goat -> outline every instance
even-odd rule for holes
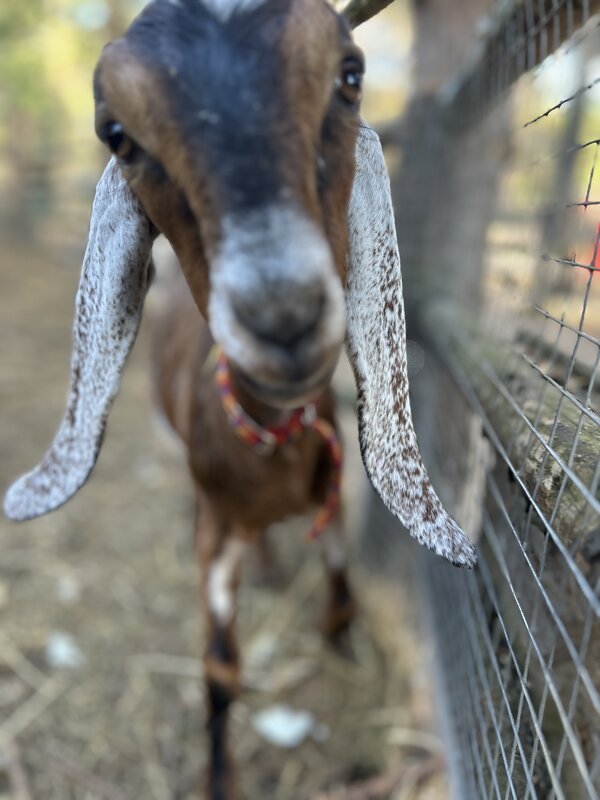
[[[457,565],[471,567],[477,559],[473,546],[443,508],[427,477],[413,430],[408,393],[402,285],[388,175],[378,138],[359,118],[363,56],[352,40],[348,21],[319,0],[153,0],[122,37],[105,48],[95,74],[96,131],[114,154],[97,186],[76,306],[69,396],[65,415],[49,451],[35,469],[21,478],[6,492],[5,514],[16,521],[44,514],[66,502],[87,480],[99,454],[107,417],[138,328],[151,273],[151,248],[156,235],[164,234],[176,252],[187,287],[176,286],[155,335],[157,399],[186,446],[198,498],[197,540],[208,626],[205,661],[209,706],[210,763],[209,795],[213,800],[235,796],[226,742],[227,710],[238,687],[238,656],[234,633],[235,589],[245,549],[274,521],[324,503],[315,532],[324,528],[331,590],[327,629],[332,636],[348,623],[354,607],[344,571],[337,486],[340,461],[330,380],[344,340],[357,384],[360,444],[367,473],[382,499],[416,539]]]

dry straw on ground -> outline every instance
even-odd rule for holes
[[[47,518],[19,526],[1,522],[0,597],[0,798],[20,800],[186,800],[197,797],[205,756],[200,658],[202,634],[196,596],[197,578],[191,533],[192,501],[182,457],[152,427],[145,331],[141,335],[111,420],[106,444],[92,483],[68,506]],[[319,630],[325,587],[318,550],[304,542],[305,521],[299,520],[272,532],[281,572],[277,588],[256,583],[256,564],[249,564],[240,594],[239,628],[245,664],[243,693],[233,712],[232,739],[240,770],[240,790],[244,799],[273,798],[280,800],[365,800],[369,798],[442,798],[446,796],[439,741],[432,732],[431,698],[422,645],[402,610],[402,587],[393,595],[354,560],[352,574],[363,610],[351,634],[352,659],[344,658],[324,645]],[[77,278],[76,259],[64,264],[27,249],[3,253],[0,267],[2,407],[0,483],[4,486],[20,471],[32,465],[47,444],[62,411],[67,376],[72,302]],[[253,713],[281,702],[314,713],[319,733],[289,752],[266,743],[252,727]],[[351,497],[360,495],[361,476],[355,451],[350,454]],[[352,505],[350,523],[357,529],[356,505]],[[344,427],[353,428],[350,411]]]

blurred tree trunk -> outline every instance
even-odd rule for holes
[[[451,3],[446,0],[414,0],[413,7],[415,26],[414,65],[413,79],[416,95],[437,92],[445,82],[458,71],[463,64],[470,48],[475,42],[478,35],[478,22],[491,10],[495,0],[455,0]]]
[[[481,193],[476,197],[458,196],[458,154],[461,150],[460,135],[449,124],[448,111],[440,101],[440,89],[459,73],[478,36],[478,22],[491,8],[494,0],[415,0],[413,7],[415,34],[413,61],[413,95],[395,136],[388,138],[402,150],[401,165],[392,182],[407,304],[407,323],[409,331],[416,339],[420,303],[427,300],[432,292],[449,291],[456,276],[456,291],[466,288],[473,300],[477,298],[477,280],[455,275],[457,266],[453,243],[457,231],[475,212],[480,224],[472,224],[473,236],[486,230],[481,214],[487,214],[495,196],[497,166],[492,163]],[[479,159],[483,155],[476,150],[483,145],[479,142],[469,142],[470,158]],[[483,242],[478,242],[481,252],[469,254],[475,263],[482,254]]]
[[[28,114],[17,104],[9,106],[6,122],[7,132],[7,162],[10,166],[8,200],[6,209],[7,229],[7,236],[16,240],[29,241],[34,237],[35,227],[33,210],[30,201],[30,162],[33,145],[34,122]]]
[[[40,115],[23,106],[17,99],[8,98],[6,118],[4,123],[7,134],[6,141],[6,162],[9,167],[8,174],[8,190],[4,207],[7,237],[17,240],[32,242],[38,238],[38,224],[51,210],[53,199],[52,168],[53,164],[53,144],[50,119],[40,119]]]

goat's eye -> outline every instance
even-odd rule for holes
[[[136,149],[136,144],[126,133],[122,124],[115,121],[111,121],[105,125],[102,131],[101,138],[107,145],[112,152],[122,162],[127,163],[131,161]]]
[[[342,63],[341,72],[336,82],[336,87],[344,101],[350,105],[356,105],[360,101],[362,93],[362,85],[364,73],[364,68],[361,62],[355,58],[348,58]]]

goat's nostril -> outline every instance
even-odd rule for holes
[[[322,318],[325,305],[325,296],[322,289],[311,289],[299,294],[296,289],[291,289],[286,297],[270,298],[263,297],[259,300],[251,299],[245,297],[237,298],[233,301],[233,307],[239,322],[259,339],[286,349],[292,349],[302,341],[311,337],[316,331]]]

